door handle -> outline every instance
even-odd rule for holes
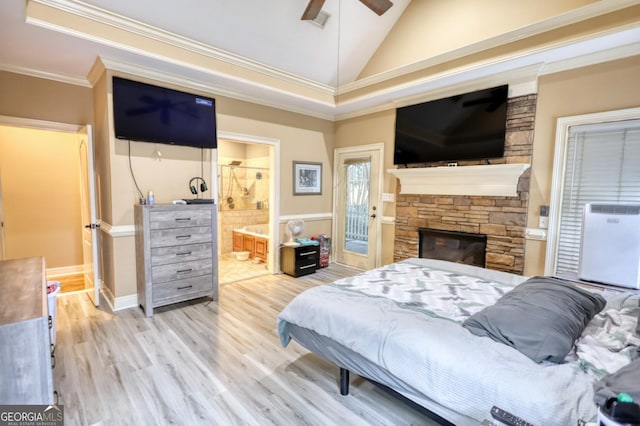
[[[98,224],[93,223],[83,226],[86,228],[92,229],[96,229],[100,227],[100,225]]]
[[[371,215],[370,214],[370,218],[374,219],[375,218],[377,217],[375,213]]]

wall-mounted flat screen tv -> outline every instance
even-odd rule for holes
[[[215,99],[208,97],[179,91],[113,76],[113,101],[115,137],[120,139],[178,145],[202,148],[216,148],[217,144],[215,104]]]
[[[447,161],[452,162],[467,160],[489,159],[502,157],[504,152],[508,92],[508,85],[492,88],[399,108],[396,112],[394,165]]]

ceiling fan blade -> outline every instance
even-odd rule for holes
[[[310,0],[300,20],[314,20],[317,16],[325,2],[325,0]]]
[[[393,4],[390,0],[359,0],[379,16],[385,13]]]

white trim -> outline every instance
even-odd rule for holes
[[[270,162],[269,166],[270,170],[269,209],[270,238],[269,239],[268,255],[267,264],[268,270],[272,275],[280,271],[280,250],[277,249],[278,246],[279,224],[277,220],[280,212],[279,198],[280,184],[280,140],[276,139],[224,131],[218,131],[217,136],[220,139],[267,145],[270,149]],[[216,183],[215,187],[217,192],[217,166],[212,172],[215,177]],[[216,191],[213,198],[220,199]]]
[[[71,266],[60,267],[52,268],[47,268],[46,273],[47,279],[52,279],[67,276],[80,274],[84,273],[84,265],[73,265]]]
[[[568,134],[570,127],[580,125],[636,119],[640,119],[640,107],[609,111],[573,116],[558,118],[556,126],[554,160],[551,187],[548,236],[547,240],[545,262],[545,275],[554,275],[557,267],[556,261],[558,246],[558,240],[557,236],[561,209],[560,203],[562,199],[564,189],[562,184],[565,173],[565,163]]]
[[[316,214],[308,214],[286,215],[280,216],[279,221],[280,224],[286,223],[290,220],[302,220],[306,222],[320,221],[327,220],[332,220],[334,216],[330,213],[318,213]]]
[[[396,219],[396,217],[394,216],[381,216],[381,224],[384,225],[395,225]]]
[[[26,75],[32,77],[50,80],[83,87],[91,88],[92,86],[87,78],[74,76],[70,76],[58,73],[53,73],[35,69],[4,63],[0,63],[0,70],[17,74]]]
[[[525,239],[532,240],[546,240],[547,238],[547,230],[545,229],[533,228],[526,228],[525,231]]]
[[[99,226],[100,231],[114,238],[123,237],[128,237],[135,236],[135,225],[126,225],[114,226],[108,223],[103,220],[98,220],[100,227]]]
[[[519,177],[529,168],[531,164],[511,164],[480,165],[470,166],[388,169],[387,172],[396,176],[400,180],[401,188],[399,194],[421,194],[452,195],[516,196]]]
[[[133,308],[138,306],[138,298],[137,294],[133,294],[119,297],[116,298],[108,287],[102,285],[101,289],[101,293],[104,299],[107,303],[111,311],[114,312],[126,309]]]
[[[222,49],[211,46],[197,41],[141,22],[86,3],[68,0],[31,0],[32,2],[56,9],[128,32],[175,47],[189,51],[268,76],[304,87],[326,94],[333,95],[336,90],[332,87],[276,68]],[[132,51],[137,50],[127,46],[123,46],[108,39],[102,38],[61,27],[57,25],[27,16],[26,21],[30,23],[94,41],[98,40],[101,44]],[[179,63],[168,58],[169,62]]]
[[[0,115],[0,124],[9,126],[29,128],[34,129],[70,133],[77,133],[83,126],[72,124],[56,122],[11,116]]]

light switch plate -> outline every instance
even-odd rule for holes
[[[382,201],[385,202],[394,202],[395,200],[395,194],[393,193],[382,193]]]

